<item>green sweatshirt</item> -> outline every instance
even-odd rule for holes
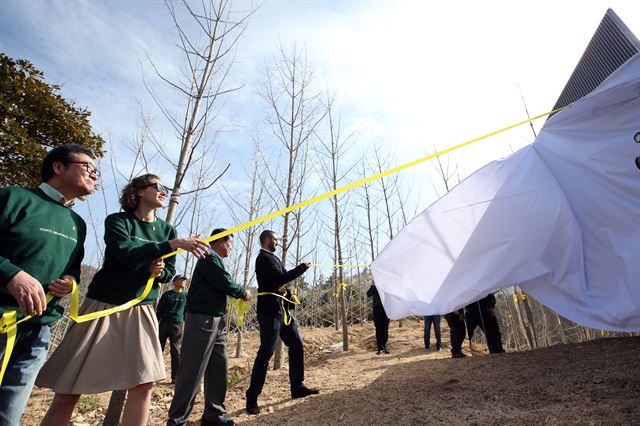
[[[162,294],[156,310],[156,314],[159,320],[163,320],[173,324],[182,324],[184,321],[184,316],[187,298],[187,292],[183,291],[181,292],[177,292],[173,290],[169,290]]]
[[[152,261],[172,251],[168,241],[177,237],[177,232],[173,226],[158,218],[153,222],[143,222],[132,213],[128,212],[120,212],[108,216],[105,220],[105,234],[104,238],[106,245],[103,266],[95,275],[88,289],[87,297],[110,304],[119,305],[127,302],[141,295],[150,275],[149,268]],[[168,282],[175,273],[175,256],[165,259],[165,267],[163,272],[155,281],[151,292],[139,305],[152,304],[158,294],[158,282]]]
[[[86,235],[86,224],[79,215],[48,196],[39,188],[30,189],[15,187],[0,188],[0,316],[3,312],[14,310],[18,311],[18,318],[22,317],[18,303],[6,288],[9,281],[20,271],[26,272],[39,281],[47,292],[48,283],[65,275],[72,275],[79,283],[81,263],[84,255],[83,246]],[[31,318],[28,323],[48,324],[62,317],[64,309],[58,305],[58,298],[54,298],[48,305],[42,316]]]
[[[226,314],[227,296],[242,298],[246,297],[246,290],[236,283],[231,276],[226,270],[222,260],[215,252],[212,252],[204,258],[198,261],[194,270],[187,298],[187,312],[215,316],[222,316]]]

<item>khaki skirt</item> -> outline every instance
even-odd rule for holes
[[[73,323],[60,344],[44,365],[35,381],[37,386],[49,388],[60,394],[87,394],[100,393],[113,390],[124,390],[133,388],[141,384],[162,380],[166,378],[163,356],[158,337],[158,323],[152,305],[142,305],[98,319],[81,323]],[[80,310],[80,314],[95,312],[113,307],[113,305],[86,298]]]

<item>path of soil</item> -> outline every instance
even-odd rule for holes
[[[244,414],[244,394],[258,341],[256,332],[245,337],[245,350],[248,356],[230,359],[230,386],[227,397],[228,414],[240,425],[414,425],[431,424],[476,425],[512,424],[589,425],[621,425],[640,424],[640,337],[605,339],[532,351],[489,355],[474,344],[474,355],[463,359],[451,359],[448,348],[448,331],[443,327],[444,350],[438,352],[422,348],[422,322],[405,320],[402,328],[392,322],[389,346],[392,355],[375,356],[374,328],[371,324],[351,326],[349,352],[340,352],[341,332],[334,329],[302,329],[306,353],[306,384],[321,389],[321,394],[301,400],[291,400],[289,393],[287,368],[269,372],[264,392],[259,402],[263,411],[258,417]],[[83,397],[73,420],[75,425],[98,425],[108,403],[109,393],[96,396]],[[172,396],[172,384],[160,383],[154,387],[150,425],[164,425]],[[43,389],[35,389],[24,417],[23,425],[38,425],[51,399],[51,392]],[[202,412],[202,401],[199,396],[192,418],[195,425]],[[230,353],[234,353],[235,342],[229,342]],[[463,350],[471,356],[468,344]]]

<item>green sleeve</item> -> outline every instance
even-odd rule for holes
[[[86,225],[82,219],[77,222],[79,232],[78,233],[78,239],[79,249],[74,258],[71,262],[69,266],[62,275],[69,275],[74,277],[78,286],[80,283],[81,267],[82,261],[84,257],[84,244],[86,237]]]
[[[201,269],[207,282],[218,291],[228,296],[239,298],[244,298],[246,295],[246,290],[236,282],[228,272],[227,272],[221,259],[214,254],[206,258],[206,267]]]
[[[0,288],[6,288],[8,283],[17,273],[22,271],[21,268],[11,263],[7,258],[0,256]],[[7,209],[7,191],[0,191],[0,241],[2,241],[9,221]]]
[[[108,216],[105,220],[105,241],[107,249],[119,262],[129,267],[134,268],[141,264],[149,263],[172,251],[168,241],[160,243],[148,243],[141,246],[135,245],[131,239],[126,222],[122,216],[118,214]],[[173,269],[172,276],[175,272],[175,269]]]
[[[163,283],[168,283],[172,279],[176,272],[175,266],[176,262],[176,257],[175,255],[168,258],[164,259],[165,267],[163,271],[156,281]],[[169,240],[175,239],[177,237],[177,233],[176,228],[170,225]],[[169,253],[172,250],[169,248]]]

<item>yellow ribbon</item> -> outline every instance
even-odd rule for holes
[[[144,289],[140,296],[121,305],[99,311],[93,312],[83,315],[79,315],[79,293],[77,284],[74,279],[72,282],[71,305],[69,315],[72,320],[78,323],[82,323],[104,317],[119,312],[126,310],[136,305],[142,301],[147,297],[151,290],[156,277],[152,275],[148,280]]]
[[[100,311],[90,313],[83,315],[79,315],[79,293],[76,281],[72,279],[71,303],[69,315],[72,320],[78,323],[84,322],[107,316],[130,308],[136,305],[147,297],[152,288],[155,278],[151,275],[141,295],[130,301],[124,304]],[[15,343],[15,337],[17,330],[17,325],[32,318],[30,314],[16,322],[17,311],[9,311],[4,313],[0,321],[0,333],[7,334],[7,340],[0,373],[0,385],[1,383],[11,354]],[[55,297],[49,292],[46,296],[46,303],[48,304]]]
[[[285,302],[295,305],[299,305],[301,302],[297,295],[297,289],[293,288],[291,291],[291,299],[288,299],[284,294],[286,294],[286,289],[283,294],[268,292],[261,292],[257,293],[257,296],[262,296],[271,295],[277,297],[281,299],[281,305],[283,312],[283,321],[285,325],[290,325],[292,318],[289,312],[288,305],[285,305]]]
[[[243,325],[244,314],[249,312],[251,307],[251,303],[243,299],[237,298],[230,298],[231,303],[237,311],[238,315],[236,323],[239,328]]]
[[[527,298],[526,294],[522,294],[514,293],[513,298],[514,296],[514,302],[517,303],[521,303]]]
[[[363,267],[365,268],[370,266],[366,264],[310,264],[310,266],[317,267],[339,267],[348,268]]]
[[[202,241],[207,243],[243,230],[253,226],[307,206],[389,175],[393,174],[485,139],[559,111],[570,106],[569,105],[539,115],[456,145],[363,179],[351,183],[302,202],[298,203],[206,238]],[[155,277],[151,275],[141,295],[126,303],[106,310],[95,312],[80,316],[78,312],[79,308],[79,297],[75,281],[73,282],[72,297],[72,304],[70,310],[70,317],[77,322],[83,322],[103,317],[133,307],[145,298],[151,290]],[[0,371],[0,384],[3,377],[5,367],[8,362],[8,356],[13,348],[17,324],[31,318],[31,315],[16,322],[17,311],[4,312],[0,322],[0,333],[6,333],[8,338],[3,363],[3,367]],[[294,294],[291,298],[297,301],[290,300],[279,294],[262,292],[257,295],[272,295],[282,298],[283,310],[285,300],[293,304],[300,304],[299,299]],[[182,248],[160,257],[164,259],[184,251]],[[292,319],[288,317],[288,312],[285,308],[285,325],[289,325]],[[49,294],[47,294],[47,304],[51,299]],[[13,338],[9,339],[12,334]]]
[[[0,386],[1,386],[3,377],[14,346],[17,328],[16,325],[16,311],[8,311],[3,314],[0,320],[0,324],[1,328],[0,333],[7,333],[7,338],[6,345],[0,370]],[[12,324],[8,326],[5,325]]]
[[[345,283],[338,283],[337,286],[337,292],[335,293],[335,297],[338,297],[340,293],[341,290],[346,290],[347,286],[347,284]]]
[[[556,109],[523,121],[507,126],[503,128],[445,149],[374,175],[354,182],[304,201],[294,204],[290,206],[235,227],[206,238],[202,241],[207,243],[238,232],[253,226],[307,206],[363,185],[370,182],[414,166],[472,144],[525,124],[529,123],[542,117],[555,113],[571,106],[571,105]],[[163,258],[172,256],[185,250],[179,249],[163,257]]]

